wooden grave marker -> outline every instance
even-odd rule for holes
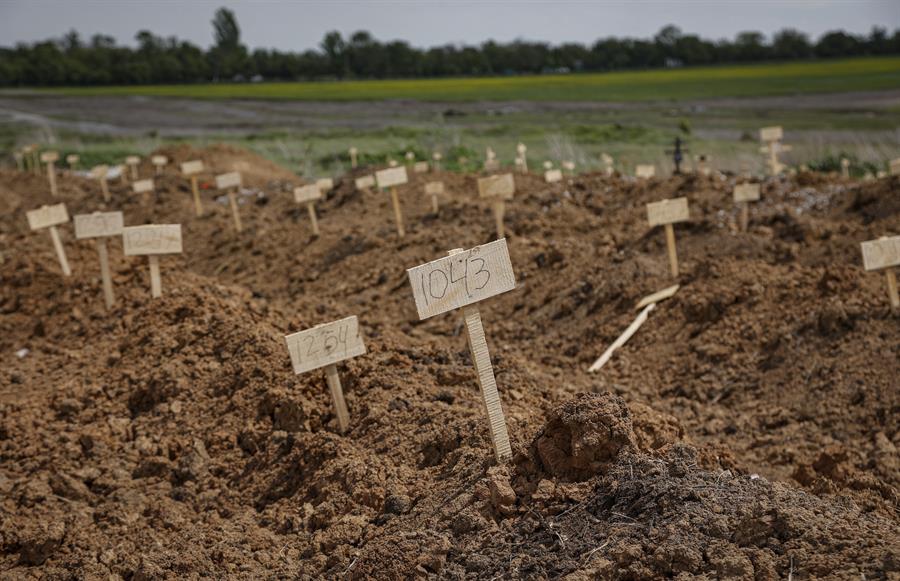
[[[237,199],[236,195],[242,184],[241,175],[239,172],[230,172],[216,176],[216,185],[218,190],[225,190],[227,195],[229,204],[232,214],[236,232],[241,234],[242,230],[242,225],[238,207]]]
[[[756,183],[744,183],[742,184],[736,184],[733,191],[733,196],[734,202],[740,206],[740,226],[742,231],[747,231],[749,222],[749,202],[758,201],[760,198],[760,184]]]
[[[900,175],[900,158],[896,158],[889,162],[889,169],[890,175]]]
[[[181,172],[190,179],[196,217],[202,217],[203,213],[203,208],[200,196],[198,182],[198,175],[204,171],[204,165],[202,160],[194,160],[185,162],[180,165]]]
[[[52,151],[42,152],[40,157],[40,161],[46,164],[49,183],[52,197],[57,197],[58,195],[55,167],[56,162],[59,158],[58,152]]]
[[[648,220],[651,228],[660,225],[664,225],[671,273],[673,277],[678,277],[679,271],[673,224],[678,222],[687,221],[689,217],[688,201],[686,197],[680,197],[647,204]]]
[[[182,252],[182,237],[180,224],[167,224],[165,225],[147,225],[126,227],[122,230],[124,254],[128,256],[147,255],[149,261],[151,284],[151,295],[154,299],[162,296],[162,288],[159,264],[159,256],[163,254],[174,254]]]
[[[376,184],[375,175],[367,175],[357,178],[355,181],[355,186],[358,190],[367,192],[371,190]]]
[[[405,167],[396,167],[376,172],[376,181],[379,188],[389,188],[392,202],[398,236],[402,238],[405,236],[405,230],[403,222],[403,217],[397,190],[397,186],[408,183],[407,171]]]
[[[613,173],[613,163],[614,161],[612,157],[605,153],[601,153],[601,160],[604,166],[604,171],[607,176],[611,176]]]
[[[357,154],[358,156],[358,151],[356,147],[350,147],[348,151],[350,156],[351,164],[351,168],[355,169],[358,165]]]
[[[567,171],[570,176],[575,174],[574,173],[575,167],[575,163],[572,161],[563,161],[561,165],[564,170]]]
[[[150,199],[151,194],[155,194],[155,187],[153,179],[145,179],[141,180],[133,181],[132,186],[133,192],[142,194],[141,203],[143,206],[147,206]]]
[[[562,181],[563,177],[562,171],[559,169],[552,169],[545,171],[544,175],[546,183],[552,183]]]
[[[151,157],[151,162],[155,169],[155,175],[158,176],[162,174],[163,169],[168,163],[168,157],[160,155],[156,155]]]
[[[850,177],[849,169],[850,167],[850,161],[846,158],[842,158],[840,161],[842,177],[846,179]]]
[[[652,164],[638,164],[635,169],[635,177],[643,179],[649,179],[655,177],[655,166]]]
[[[40,152],[38,144],[32,144],[29,150],[31,154],[32,170],[35,175],[40,175],[41,171],[40,167],[39,156]]]
[[[547,160],[543,162],[543,167],[545,171],[550,171],[553,167],[553,162],[549,160]]]
[[[349,416],[336,364],[342,361],[365,354],[366,350],[360,331],[357,316],[353,316],[319,325],[312,328],[284,336],[294,372],[298,375],[306,372],[325,367],[326,379],[335,409],[339,430],[343,434],[349,427]]]
[[[426,161],[421,161],[413,163],[413,173],[427,173],[429,170],[429,163]]]
[[[126,156],[125,163],[128,167],[130,171],[131,180],[135,181],[139,179],[138,168],[140,161],[140,156]]]
[[[515,183],[513,175],[510,173],[477,179],[478,187],[479,197],[491,200],[494,213],[496,230],[498,239],[505,239],[505,228],[504,224],[505,208],[505,202],[513,198],[515,191]]]
[[[320,178],[316,180],[315,184],[319,190],[323,195],[330,191],[334,188],[334,182],[332,178]]]
[[[439,210],[439,196],[444,194],[444,183],[440,181],[433,181],[431,182],[427,182],[424,187],[425,194],[431,196],[432,206],[433,213],[437,214]]]
[[[517,159],[521,160],[520,165],[523,174],[528,172],[527,161],[527,148],[525,144],[519,142],[516,147],[517,155]]]
[[[305,203],[307,207],[312,229],[314,236],[319,236],[320,233],[318,225],[315,207],[315,201],[322,199],[322,191],[317,183],[296,187],[294,190],[295,203]]]
[[[792,147],[781,144],[783,137],[783,130],[781,126],[772,126],[760,128],[760,139],[764,144],[760,149],[761,153],[767,154],[767,162],[769,169],[771,175],[776,175],[782,172],[786,166],[779,161],[778,154],[783,151],[790,151]]]
[[[860,243],[865,271],[885,270],[887,288],[891,309],[895,311],[900,310],[900,295],[898,295],[898,287],[896,275],[894,268],[900,265],[900,235],[891,237],[885,237]]]
[[[441,171],[441,166],[442,154],[439,152],[434,152],[432,155],[433,162],[432,167],[432,172],[437,172]]]
[[[80,160],[79,155],[75,154],[68,154],[65,159],[70,171],[76,171]]]
[[[496,241],[467,250],[457,249],[450,251],[449,256],[407,270],[420,320],[453,310],[462,308],[470,351],[487,416],[490,435],[497,463],[508,462],[512,457],[512,451],[480,314],[477,302],[514,289],[516,284],[505,238]]]
[[[69,216],[65,204],[61,203],[50,206],[45,205],[40,208],[26,212],[26,215],[31,231],[48,228],[49,230],[52,242],[64,276],[71,276],[71,270],[56,226],[69,222]]]
[[[105,303],[107,310],[111,309],[115,301],[108,255],[107,237],[121,236],[124,226],[123,212],[117,211],[112,212],[95,212],[91,214],[74,215],[75,239],[84,239],[95,238],[100,262],[102,285]]]
[[[106,165],[97,165],[92,168],[90,172],[91,177],[98,180],[100,183],[102,195],[105,202],[110,202],[110,194],[107,181],[107,175],[110,168]]]

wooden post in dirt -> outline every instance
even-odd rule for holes
[[[495,219],[497,238],[501,239],[505,238],[505,227],[504,223],[505,209],[505,202],[513,198],[515,191],[515,182],[512,173],[493,176],[478,179],[478,189],[480,198],[489,199],[492,203]]]
[[[351,168],[356,169],[358,166],[358,161],[357,159],[358,151],[356,147],[350,147],[349,152],[351,163]]]
[[[488,426],[497,463],[508,462],[512,457],[512,451],[480,314],[477,303],[485,299],[515,289],[515,279],[505,238],[467,250],[457,249],[450,251],[449,256],[407,270],[420,321],[462,307],[471,357],[475,368],[488,421]]]
[[[319,191],[323,196],[334,188],[334,182],[332,178],[318,178],[315,183]]]
[[[569,177],[574,176],[575,164],[573,161],[568,160],[561,163],[562,169],[568,172]]]
[[[99,165],[93,167],[90,172],[91,177],[98,180],[100,183],[102,195],[105,202],[109,202],[111,198],[107,182],[107,174],[109,170],[108,165]]]
[[[783,136],[783,130],[781,126],[771,126],[760,129],[760,140],[765,144],[760,148],[760,152],[766,154],[770,175],[777,175],[783,171],[786,166],[779,161],[778,154],[781,152],[791,151],[791,147],[781,143]]]
[[[312,231],[314,236],[318,237],[320,233],[315,208],[315,201],[322,199],[322,192],[316,183],[294,188],[294,194],[295,202],[301,204],[305,203],[307,207],[311,223]]]
[[[150,200],[151,195],[155,195],[155,188],[153,179],[136,180],[132,184],[132,189],[135,194],[142,194],[141,201],[141,206],[147,206]]]
[[[736,184],[733,191],[733,197],[734,201],[740,208],[740,227],[741,231],[746,232],[748,228],[749,220],[749,202],[760,200],[760,185],[756,183]]]
[[[601,160],[604,166],[604,171],[607,176],[612,176],[613,172],[613,165],[614,161],[612,157],[605,153],[601,153]]]
[[[151,162],[155,169],[155,176],[161,176],[163,169],[168,163],[167,157],[160,155],[156,155],[151,157]]]
[[[56,178],[55,163],[59,158],[58,152],[52,151],[42,152],[40,157],[40,161],[46,164],[47,168],[48,179],[52,197],[57,198],[58,194]]]
[[[130,177],[133,182],[139,179],[138,168],[140,161],[140,156],[126,156],[125,162],[128,167],[130,171]]]
[[[202,217],[203,213],[203,209],[198,186],[198,175],[204,171],[204,165],[202,160],[195,160],[182,163],[180,167],[182,174],[190,179],[195,212],[195,217]]]
[[[657,225],[664,225],[671,273],[673,277],[678,277],[679,271],[673,224],[679,222],[685,221],[689,219],[688,201],[686,197],[680,197],[647,204],[648,221],[651,228]]]
[[[434,214],[438,214],[439,210],[439,196],[444,193],[444,184],[440,181],[435,181],[431,182],[427,182],[424,187],[425,194],[431,196],[432,206],[432,210]]]
[[[151,282],[151,297],[157,298],[162,296],[162,288],[159,264],[159,256],[165,254],[182,253],[182,237],[180,224],[167,224],[165,225],[147,225],[126,227],[122,230],[124,254],[127,256],[144,255],[148,256]]]
[[[898,287],[896,275],[894,268],[900,265],[900,235],[891,237],[885,237],[861,243],[864,267],[866,271],[885,270],[885,274],[890,305],[893,311],[900,311],[900,294],[898,294]]]
[[[545,183],[553,183],[561,181],[563,178],[562,170],[558,169],[549,169],[544,172]]]
[[[637,164],[635,170],[635,176],[640,179],[649,179],[655,177],[655,166],[652,164]]]
[[[336,365],[337,363],[367,353],[359,328],[358,317],[352,316],[285,336],[286,342],[294,373],[298,375],[306,372],[325,367],[326,379],[335,409],[339,432],[344,433],[349,427],[349,415]]]
[[[368,193],[371,191],[371,188],[375,187],[376,183],[375,176],[373,175],[367,175],[356,179],[354,183],[357,190]]]
[[[411,151],[407,151],[405,154],[405,158],[408,171],[412,171],[412,167],[414,163],[416,158],[415,153]]]
[[[499,162],[496,158],[496,155],[492,148],[488,147],[486,149],[486,158],[484,164],[484,171],[497,171],[500,167]]]
[[[432,155],[433,162],[432,165],[432,171],[437,172],[441,171],[441,166],[442,154],[439,152],[434,152]]]
[[[407,171],[405,167],[395,167],[376,172],[376,181],[380,189],[390,188],[390,192],[398,236],[402,239],[405,235],[405,231],[402,212],[396,186],[408,183]]]
[[[850,161],[846,158],[842,158],[840,161],[842,177],[846,179],[850,177],[849,169],[850,167]]]
[[[527,148],[524,143],[519,142],[517,145],[517,159],[521,159],[521,165],[520,163],[522,173],[528,173],[527,158]]]
[[[426,173],[430,170],[428,161],[418,161],[413,164],[413,173]]]
[[[236,232],[241,234],[242,230],[242,225],[238,207],[237,199],[236,195],[241,186],[241,174],[237,171],[216,176],[216,181],[217,189],[226,191],[230,207],[232,214]]]
[[[66,156],[66,162],[70,171],[76,171],[80,160],[80,157],[76,154],[70,154]]]
[[[26,215],[31,231],[48,228],[50,233],[51,239],[64,276],[71,276],[71,270],[56,226],[69,222],[69,216],[65,204],[60,203],[55,205],[49,206],[45,205],[38,209],[28,211]]]
[[[95,212],[91,214],[74,215],[74,222],[76,239],[82,239],[95,238],[100,262],[102,285],[105,303],[107,310],[111,309],[115,302],[108,256],[107,237],[121,235],[124,227],[123,212]]]

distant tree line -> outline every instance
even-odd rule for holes
[[[250,52],[240,41],[240,30],[234,13],[221,7],[212,21],[215,43],[207,52],[188,42],[157,36],[146,30],[136,34],[137,48],[118,46],[110,36],[96,35],[86,42],[74,30],[62,38],[0,49],[0,86],[121,85],[246,80],[370,79],[530,74],[599,71],[860,56],[900,54],[900,28],[889,34],[886,28],[874,27],[868,36],[832,30],[814,41],[798,30],[786,29],[775,34],[770,42],[760,32],[742,32],[733,40],[710,41],[681,31],[676,26],[666,26],[653,39],[603,38],[588,46],[571,42],[556,46],[541,42],[516,41],[509,43],[486,42],[478,46],[445,45],[420,50],[403,41],[379,42],[369,32],[359,31],[345,38],[338,32],[327,32],[318,49],[298,53],[259,49]]]

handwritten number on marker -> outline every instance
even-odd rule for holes
[[[444,298],[452,286],[462,283],[467,297],[472,297],[472,292],[485,288],[491,279],[491,273],[486,267],[486,259],[471,256],[473,251],[468,251],[464,257],[449,262],[446,271],[440,266],[435,268],[427,273],[423,272],[420,276],[420,283],[426,303]]]

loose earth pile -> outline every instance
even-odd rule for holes
[[[199,157],[213,173],[241,170],[248,190],[240,197],[245,233],[233,234],[227,204],[205,189],[206,216],[195,219],[188,183],[172,169],[156,181],[158,196],[149,205],[113,180],[113,202],[104,205],[96,182],[76,176],[60,177],[60,197],[72,215],[104,209],[125,211],[126,224],[182,223],[185,254],[162,259],[164,297],[151,301],[146,259],[123,257],[119,241],[110,244],[117,306],[104,311],[96,248],[61,227],[74,276],[62,278],[46,232],[28,232],[24,212],[52,201],[44,177],[0,171],[0,545],[2,576],[12,578],[446,578],[646,579],[659,577],[880,579],[900,577],[900,426],[900,320],[889,311],[883,276],[862,271],[859,242],[900,231],[900,178],[860,183],[815,173],[765,181],[747,233],[738,232],[730,193],[734,178],[687,176],[645,181],[588,174],[548,186],[537,176],[516,176],[517,198],[507,206],[508,241],[518,288],[480,304],[516,459],[496,467],[459,312],[418,321],[405,269],[493,239],[491,207],[476,198],[475,175],[417,175],[401,190],[408,236],[397,240],[388,194],[355,192],[350,174],[318,206],[322,236],[312,237],[305,208],[291,200],[298,177],[244,151],[222,147],[199,151],[176,147],[160,151],[176,163]],[[349,315],[358,315],[369,353],[339,365],[352,421],[349,432],[340,436],[322,371],[293,375],[283,335]],[[671,285],[662,232],[646,226],[645,203],[682,194],[690,199],[692,220],[676,227],[682,270],[679,292],[652,311],[648,321],[599,373],[585,371],[634,318],[639,298]],[[443,179],[448,192],[434,216],[423,183]]]

